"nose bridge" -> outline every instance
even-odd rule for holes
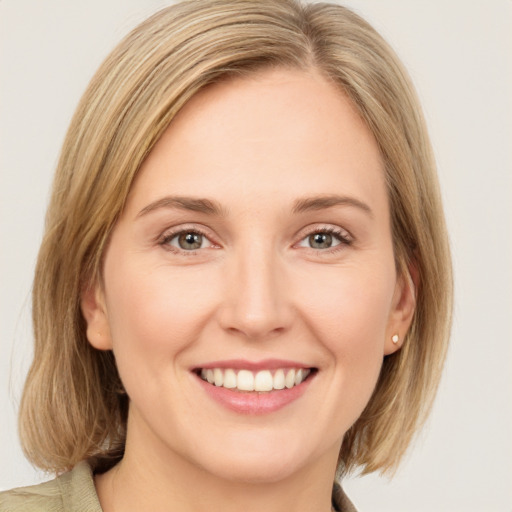
[[[227,281],[227,299],[224,304],[223,321],[225,328],[242,334],[249,338],[260,338],[280,332],[287,328],[290,322],[290,306],[284,287],[284,270],[280,256],[273,243],[269,242],[268,237],[249,237],[234,250],[229,272],[229,277]]]

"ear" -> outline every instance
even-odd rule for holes
[[[400,349],[402,345],[413,318],[416,306],[416,293],[419,283],[419,274],[415,265],[411,264],[407,270],[398,276],[394,293],[392,307],[389,318],[384,348],[384,354],[388,355],[393,353]]]
[[[89,342],[93,347],[99,350],[112,350],[112,343],[104,294],[101,284],[96,283],[88,285],[82,292],[80,304],[82,313],[87,325],[86,335]]]

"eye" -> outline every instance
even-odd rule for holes
[[[201,233],[196,231],[189,230],[167,235],[162,241],[162,245],[170,246],[179,250],[188,251],[192,251],[209,247],[213,245],[207,237]]]
[[[307,237],[308,241],[310,247],[317,249],[326,249],[339,244],[341,242],[335,239],[332,234],[328,233],[315,233]]]
[[[324,250],[333,248],[342,244],[346,245],[350,245],[351,239],[348,233],[343,230],[339,230],[331,228],[326,229],[320,229],[311,233],[299,242],[299,247],[305,247],[320,250]]]

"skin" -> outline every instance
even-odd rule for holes
[[[294,511],[329,510],[332,482],[343,435],[362,412],[374,389],[384,356],[400,348],[390,340],[394,334],[404,337],[414,310],[413,291],[396,275],[383,166],[376,142],[348,99],[315,71],[276,69],[210,86],[194,97],[180,112],[146,159],[129,195],[126,207],[112,234],[105,258],[103,283],[93,284],[81,299],[90,343],[98,349],[114,351],[122,380],[131,399],[125,457],[113,470],[96,477],[97,492],[105,512],[139,510]],[[318,369],[301,398],[270,414],[244,415],[229,410],[209,398],[191,369],[212,361],[239,359],[258,361],[269,358],[292,359]],[[222,211],[214,214],[155,203],[168,196],[200,198],[218,203]],[[201,248],[191,252],[180,248],[175,233],[198,230],[205,235]],[[336,195],[346,200],[330,206],[317,201],[315,208],[293,211],[298,200]],[[310,234],[335,229],[332,248],[312,248]]]

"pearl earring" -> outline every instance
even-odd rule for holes
[[[397,344],[399,340],[399,338],[398,334],[394,334],[391,339],[394,344]]]

